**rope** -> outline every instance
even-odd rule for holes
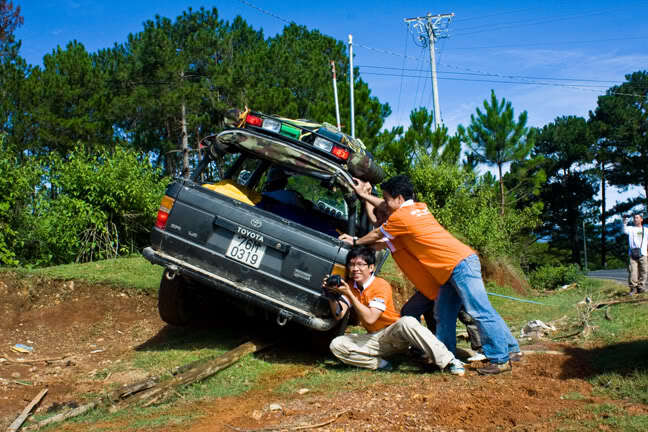
[[[239,128],[243,127],[246,121],[247,117],[251,110],[246,106],[245,105],[245,110],[239,114],[239,118],[240,122],[238,123],[237,128]]]
[[[546,305],[548,304],[537,302],[538,301],[527,300],[509,296],[493,293],[487,292],[488,295],[500,297],[513,300],[516,301],[529,303],[542,305]]]

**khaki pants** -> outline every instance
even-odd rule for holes
[[[436,364],[441,369],[445,368],[454,358],[453,354],[425,327],[413,317],[406,316],[401,318],[395,323],[375,333],[357,334],[349,334],[337,337],[331,342],[330,347],[333,354],[344,363],[355,366],[375,370],[378,366],[380,358],[404,352],[412,345],[422,350],[430,361]]]
[[[631,292],[642,292],[646,289],[645,285],[647,277],[648,263],[648,256],[643,256],[638,259],[629,258],[629,286]]]

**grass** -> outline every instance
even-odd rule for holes
[[[18,272],[23,275],[30,275],[62,280],[81,280],[93,283],[101,283],[124,287],[148,293],[157,293],[163,269],[159,266],[153,265],[141,256],[133,256],[126,258],[121,258],[78,264],[70,264],[34,269],[19,269]]]
[[[611,305],[608,315],[613,319],[606,319],[604,309],[595,310],[587,318],[594,331],[586,340],[580,336],[567,340],[575,350],[591,359],[591,372],[588,378],[596,394],[625,402],[648,403],[648,339],[648,322],[645,304]],[[259,387],[261,377],[280,373],[292,364],[307,365],[307,372],[297,377],[287,378],[275,391],[281,394],[293,393],[302,388],[328,393],[347,391],[376,381],[397,385],[419,370],[405,361],[394,372],[388,373],[358,370],[307,353],[272,351],[248,357],[209,379],[181,390],[178,395],[187,401],[237,395]],[[587,297],[595,302],[620,296],[626,289],[614,282],[587,279],[576,287],[565,290],[521,296],[509,288],[490,284],[485,288],[490,293],[530,300],[541,304],[528,303],[491,295],[490,300],[517,336],[527,322],[538,319],[546,323],[563,318],[558,336],[575,332],[582,324],[584,306],[577,305]],[[154,375],[200,358],[218,355],[236,346],[251,331],[232,324],[206,328],[178,329],[168,327],[161,338],[138,347],[130,358],[98,372],[99,378],[112,372],[130,369],[142,370]],[[151,265],[140,256],[82,264],[73,264],[40,269],[20,269],[19,274],[68,280],[73,279],[109,284],[146,293],[156,293],[162,271],[161,267]],[[102,410],[95,410],[76,420],[89,424],[99,422],[126,422],[128,429],[158,428],[191,421],[193,417],[185,418],[186,413],[175,415],[163,407],[130,410],[126,413],[109,414]],[[633,416],[613,405],[588,404],[591,427],[600,424],[623,430],[648,430],[648,416]],[[383,267],[382,276],[403,286],[402,276],[391,259]],[[568,393],[562,398],[577,400],[585,397],[577,393]],[[570,415],[565,414],[565,424],[570,425]]]

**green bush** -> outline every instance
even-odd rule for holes
[[[430,159],[425,159],[412,170],[412,180],[419,200],[427,203],[431,211],[442,225],[481,253],[489,257],[516,256],[516,250],[521,247],[516,240],[524,232],[537,225],[538,211],[534,207],[522,210],[508,209],[503,216],[500,212],[496,189],[477,180],[475,174],[464,170],[458,166],[439,164]]]
[[[41,192],[32,213],[23,220],[21,235],[25,242],[20,255],[22,262],[40,265],[62,264],[75,261],[83,262],[129,254],[147,244],[160,200],[168,183],[168,179],[161,177],[161,173],[152,167],[147,158],[131,150],[120,148],[93,155],[80,146],[66,158],[52,157],[48,164],[48,179],[50,188]]]
[[[4,134],[0,134],[0,151],[2,155],[0,159],[0,264],[7,265],[18,265],[16,250],[21,246],[22,241],[18,231],[18,227],[24,214],[29,213],[36,187],[40,182],[41,169],[34,161],[18,152],[6,143]]]
[[[581,281],[583,277],[583,274],[578,266],[574,264],[566,266],[554,266],[552,265],[542,266],[530,274],[529,280],[533,288],[541,290],[552,290],[561,286]]]

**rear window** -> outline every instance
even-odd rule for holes
[[[205,187],[243,202],[260,208],[328,235],[336,237],[341,233],[346,231],[349,210],[340,187],[335,184],[332,177],[323,176],[321,172],[307,173],[295,171],[288,167],[240,153],[229,153],[209,162],[202,170],[196,178]]]

